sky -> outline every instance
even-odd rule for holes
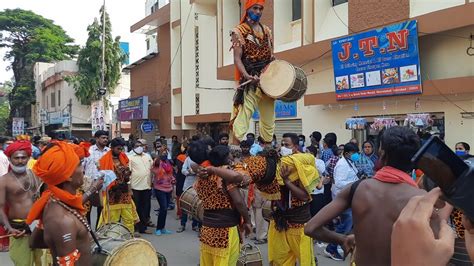
[[[16,0],[12,1],[4,0],[0,0],[0,10],[18,8],[30,10],[46,18],[54,21],[54,23],[62,27],[66,32],[70,36],[74,39],[76,44],[83,46],[86,42],[88,36],[87,29],[88,25],[92,23],[95,17],[98,17],[100,8],[104,0]],[[130,33],[130,26],[141,20],[145,17],[145,0],[106,0],[106,10],[111,18],[113,36],[121,36],[121,42],[130,42],[130,63],[134,62],[146,55],[146,50],[145,35],[138,33]],[[0,82],[11,80],[13,75],[11,71],[6,71],[6,67],[10,64],[3,59],[6,49],[0,49]]]

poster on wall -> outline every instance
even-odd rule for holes
[[[341,38],[332,41],[332,54],[334,69],[334,76],[336,96],[336,100],[343,100],[409,94],[418,94],[422,93],[418,47],[417,20],[412,20]]]
[[[96,102],[92,102],[91,107],[92,114],[91,114],[92,134],[93,136],[97,130],[107,130],[105,120],[105,112],[104,105],[102,101],[94,101]]]
[[[117,117],[119,121],[126,121],[137,120],[148,119],[148,96],[142,96],[135,98],[131,98],[119,101],[119,108],[117,111]]]
[[[13,117],[12,120],[12,136],[16,136],[24,134],[24,118],[20,117]]]

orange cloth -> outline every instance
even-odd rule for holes
[[[184,163],[184,162],[186,159],[186,155],[184,154],[179,154],[177,157],[177,158],[180,162]]]
[[[76,153],[79,157],[79,159],[84,159],[82,158],[88,157],[90,156],[89,149],[91,145],[89,142],[82,142],[78,145],[76,145],[72,144],[74,148]]]
[[[25,140],[18,140],[12,143],[13,144],[8,145],[7,149],[4,152],[4,153],[9,159],[13,154],[14,152],[22,150],[26,152],[29,155],[27,156],[31,156],[32,152],[32,145],[29,141]]]
[[[102,157],[99,161],[99,169],[102,170],[115,170],[115,166],[113,160],[113,158],[112,149],[102,156]],[[119,160],[122,165],[126,166],[129,164],[129,160],[125,153],[121,152],[119,156]]]
[[[71,177],[78,166],[80,161],[76,150],[78,150],[74,144],[70,144],[60,141],[54,141],[52,146],[40,157],[33,168],[33,172],[48,185],[48,189],[42,193],[41,197],[34,203],[27,217],[26,223],[31,224],[34,220],[39,219],[41,220],[42,213],[44,208],[52,195],[69,206],[77,210],[82,214],[85,214],[85,209],[82,203],[82,195],[78,194],[74,195],[55,186],[66,181]]]
[[[373,178],[382,182],[388,183],[392,183],[396,184],[405,183],[414,187],[418,188],[418,187],[416,183],[412,178],[411,176],[404,172],[395,168],[388,166],[383,167],[383,168],[376,172],[375,176]]]
[[[54,145],[50,148],[38,159],[36,163],[32,169],[36,176],[40,177],[46,184],[55,186],[65,181],[70,178],[78,166],[80,161],[75,147],[76,145],[67,143],[60,141],[52,141]]]

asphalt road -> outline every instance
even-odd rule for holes
[[[157,251],[165,256],[169,265],[173,266],[176,265],[180,266],[197,265],[199,264],[199,240],[196,232],[192,231],[190,222],[188,221],[187,230],[181,233],[176,233],[169,235],[156,236],[154,235],[142,235],[142,237],[152,243]],[[327,258],[323,254],[323,250],[324,249],[315,244],[315,252],[318,259],[319,265],[326,265],[330,266],[343,265],[347,265],[348,262],[337,262]],[[166,226],[166,228],[174,232],[178,229],[179,225],[175,211],[168,211]],[[7,253],[0,253],[0,265],[5,266],[13,265]],[[267,252],[267,244],[259,246],[264,263],[263,265],[268,265]],[[158,208],[158,205],[154,199],[152,205],[152,210]],[[153,210],[152,213],[153,221],[156,225],[156,217]],[[95,222],[95,216],[91,219]],[[246,241],[252,243],[248,238]]]

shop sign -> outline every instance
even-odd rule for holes
[[[332,41],[332,53],[336,96],[337,100],[342,100],[408,94],[418,94],[422,93],[418,46],[417,21],[413,20],[396,24],[350,36],[343,37]]]
[[[148,96],[142,96],[137,98],[132,98],[119,101],[118,118],[119,121],[124,121],[137,120],[148,119]]]
[[[149,121],[143,121],[141,125],[141,129],[143,133],[150,133],[154,130],[154,126],[153,122]]]
[[[297,116],[297,103],[295,102],[286,102],[278,100],[276,100],[275,103],[275,118],[293,118]],[[260,119],[259,118],[259,113],[257,109],[253,114],[252,118],[256,120]]]

